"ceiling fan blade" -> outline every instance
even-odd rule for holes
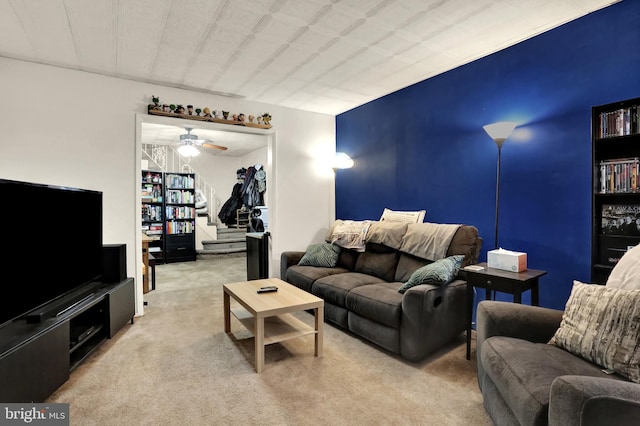
[[[227,150],[227,147],[221,146],[206,142],[203,142],[200,146],[207,148],[215,149],[223,151]]]

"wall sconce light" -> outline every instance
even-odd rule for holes
[[[512,133],[518,123],[512,122],[499,122],[483,126],[483,128],[486,132],[494,141],[498,149],[497,166],[496,189],[495,227],[495,249],[499,248],[498,241],[499,206],[500,184],[501,151],[502,145]]]
[[[339,169],[347,169],[353,167],[354,163],[353,159],[350,158],[350,156],[343,152],[336,152],[332,167],[335,173]]]

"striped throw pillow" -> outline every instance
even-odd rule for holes
[[[585,284],[575,280],[573,287],[565,308],[560,326],[549,343],[605,368],[610,369],[636,383],[640,383],[640,290],[617,289],[595,284]]]
[[[329,243],[323,243],[321,244],[310,245],[298,264],[304,266],[329,267],[335,267],[341,250],[340,246]]]

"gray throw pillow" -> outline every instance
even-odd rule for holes
[[[310,245],[298,264],[298,265],[324,267],[335,267],[341,250],[340,246],[329,243],[323,243],[321,244]]]
[[[457,275],[465,255],[456,255],[441,259],[417,269],[405,284],[400,287],[399,293],[404,293],[410,288],[422,284],[444,285],[450,283]]]

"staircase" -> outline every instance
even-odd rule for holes
[[[246,228],[217,228],[217,240],[202,240],[203,249],[199,251],[199,255],[224,254],[240,252],[246,252]]]
[[[196,188],[202,191],[207,199],[207,213],[198,213],[196,220],[196,251],[198,255],[225,254],[246,251],[246,228],[242,227],[236,228],[222,228],[218,221],[218,212],[221,202],[216,195],[216,190],[197,173],[172,147],[143,144],[143,158],[153,163],[164,172],[168,170],[192,172],[196,174]]]

